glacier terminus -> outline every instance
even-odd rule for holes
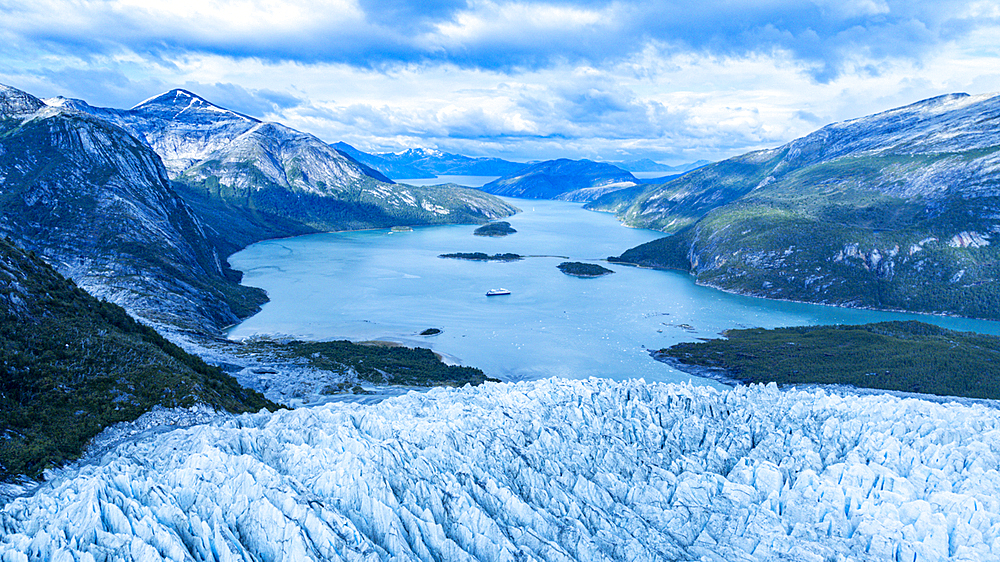
[[[172,430],[141,432],[77,464],[51,473],[43,485],[3,506],[0,557],[3,561],[52,560],[325,560],[656,561],[1000,560],[1000,412],[986,404],[941,403],[884,395],[863,396],[820,389],[784,389],[758,385],[723,391],[703,387],[592,380],[557,379],[416,392],[370,405],[344,403],[266,413],[216,417],[210,422]]]

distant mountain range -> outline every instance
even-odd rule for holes
[[[664,175],[675,174],[682,174],[706,165],[712,163],[707,160],[699,160],[695,162],[674,166],[665,165],[647,158],[637,160],[609,162],[609,163],[627,171],[635,173],[648,172],[663,172]]]
[[[60,98],[44,101],[5,85],[0,88],[0,232],[36,252],[91,293],[121,305],[148,321],[209,334],[256,311],[266,297],[262,291],[238,285],[239,273],[229,270],[225,257],[252,242],[268,238],[328,230],[450,223],[480,223],[515,213],[515,208],[476,189],[400,186],[313,137],[277,124],[264,122],[218,107],[185,90],[173,90],[126,110],[93,107],[80,100]]]
[[[344,142],[338,142],[330,145],[346,155],[394,179],[408,179],[433,178],[442,175],[497,176],[504,176],[525,168],[526,164],[508,161],[497,158],[476,158],[429,149],[413,148],[398,152],[365,153]]]
[[[427,149],[408,149],[404,151],[371,154],[363,152],[346,143],[340,142],[331,145],[344,154],[394,179],[418,179],[450,175],[495,176],[499,178],[482,186],[481,190],[495,195],[534,199],[557,199],[582,202],[592,201],[606,194],[651,181],[638,179],[629,172],[661,172],[666,176],[678,175],[708,164],[705,160],[678,166],[669,166],[647,159],[612,163],[563,159],[529,163],[517,163],[495,158],[474,158]]]
[[[481,190],[497,195],[533,199],[557,199],[571,201],[591,201],[607,193],[635,186],[639,181],[630,173],[610,164],[585,160],[558,159],[533,164],[519,171],[485,184]]]
[[[429,149],[419,148],[412,148],[397,152],[366,153],[344,142],[338,142],[331,145],[344,154],[394,179],[424,179],[450,175],[487,176],[513,177],[535,166],[547,164],[543,162],[518,163],[497,158],[476,158]],[[706,160],[674,166],[665,165],[648,159],[614,162],[591,162],[587,160],[580,160],[576,162],[602,165],[607,164],[628,172],[662,172],[664,176],[674,174],[681,174],[710,163]]]
[[[828,126],[778,148],[754,152],[706,166],[661,185],[649,186],[631,198],[608,198],[592,203],[589,208],[616,212],[629,225],[660,229],[673,235],[624,252],[620,261],[692,271],[700,283],[750,295],[852,306],[944,313],[1000,319],[1000,129],[1000,96],[954,94],[934,98],[878,114]]]

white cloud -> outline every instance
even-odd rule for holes
[[[429,43],[459,44],[494,40],[501,37],[504,41],[526,41],[536,43],[542,34],[579,32],[583,28],[607,24],[614,21],[607,12],[553,4],[519,2],[499,4],[491,1],[471,2],[470,9],[457,13],[453,20],[443,22],[437,25],[434,33],[426,38]]]
[[[427,146],[476,155],[497,154],[524,160],[563,156],[613,159],[646,155],[673,163],[704,158],[715,159],[785,142],[831,121],[848,119],[948,92],[1000,90],[1000,8],[996,1],[930,3],[895,0],[810,1],[773,0],[735,4],[721,0],[684,5],[624,0],[587,2],[476,0],[288,2],[281,0],[244,0],[229,2],[7,0],[0,7],[0,80],[43,96],[68,95],[122,108],[173,87],[184,86],[222,105],[314,133],[329,141],[345,140],[367,150]]]
[[[883,0],[812,0],[816,5],[820,7],[823,12],[839,20],[872,16],[882,15],[890,13],[890,8],[887,2]]]

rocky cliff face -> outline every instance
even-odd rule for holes
[[[0,92],[0,179],[0,232],[39,255],[90,293],[122,306],[146,320],[201,331],[213,331],[252,312],[265,298],[261,291],[239,286],[224,277],[221,261],[189,206],[171,189],[167,173],[158,156],[143,143],[110,122],[70,109],[49,106],[23,92],[4,87]]]
[[[164,161],[171,179],[178,183],[183,197],[207,199],[219,206],[231,206],[258,212],[320,230],[336,230],[390,226],[400,224],[431,224],[479,222],[512,214],[516,210],[499,200],[475,190],[460,188],[421,188],[395,185],[384,175],[360,163],[317,138],[276,123],[264,122],[217,106],[186,90],[172,90],[127,110],[96,109],[76,100],[52,99],[51,104],[70,106],[115,122],[149,145]]]
[[[700,282],[751,295],[848,305],[1000,318],[1000,284],[994,270],[1000,254],[993,241],[1000,229],[1000,96],[972,96],[957,94],[927,100],[892,111],[829,126],[777,149],[755,152],[701,168],[664,185],[651,187],[620,212],[628,224],[661,229],[675,235],[623,253],[623,261],[691,270]]]

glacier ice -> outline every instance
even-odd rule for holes
[[[819,389],[781,390],[771,384],[720,391],[705,387],[591,380],[550,380],[414,392],[373,405],[335,404],[239,416],[137,437],[105,450],[100,456],[59,471],[32,494],[11,500],[1,510],[0,560],[470,560],[695,560],[718,561],[789,560],[1000,560],[1000,411],[983,404],[938,403],[884,395],[840,395]]]

